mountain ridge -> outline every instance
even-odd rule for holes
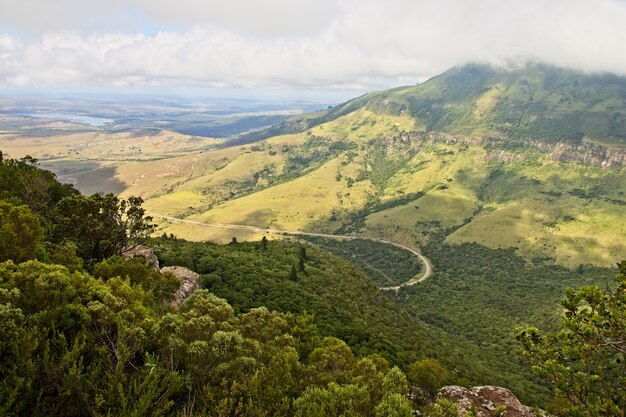
[[[543,64],[531,64],[511,69],[505,69],[484,64],[468,64],[455,67],[424,82],[413,86],[405,86],[383,91],[369,93],[328,109],[290,118],[269,129],[235,139],[232,144],[247,143],[283,134],[299,133],[323,123],[331,121],[365,107],[400,115],[407,113],[422,124],[420,131],[509,136],[516,138],[542,139],[550,141],[561,140],[579,142],[586,137],[626,146],[626,78],[608,73],[590,74]],[[585,112],[591,112],[593,117],[603,119],[598,123],[584,117]],[[560,131],[551,128],[549,123],[556,123]]]

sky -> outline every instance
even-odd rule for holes
[[[612,72],[626,76],[626,0],[230,0],[0,0],[0,91],[107,91],[190,94],[209,91],[236,94],[250,90],[270,95],[353,96],[364,92],[420,82],[453,66],[471,62],[483,62],[503,66],[531,61],[538,61],[589,72]]]

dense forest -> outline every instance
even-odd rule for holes
[[[395,299],[380,292],[372,279],[353,264],[317,246],[295,241],[262,241],[224,245],[186,242],[170,235],[152,239],[154,228],[139,198],[120,199],[112,195],[83,196],[68,185],[59,184],[52,173],[39,168],[34,158],[6,159],[0,158],[0,415],[77,416],[411,416],[418,408],[423,416],[442,417],[459,415],[455,404],[436,397],[438,388],[449,383],[472,385],[495,379],[477,348],[468,342],[473,336],[494,344],[480,329],[469,335],[459,329],[449,329],[432,314],[407,311],[402,303],[410,291]],[[517,348],[522,359],[551,384],[544,389],[550,410],[562,416],[624,416],[626,333],[626,264],[621,264],[617,285],[568,290],[562,304],[563,322],[544,333],[533,327],[517,329]],[[143,260],[120,257],[127,249],[141,243],[153,247],[162,265],[184,266],[201,274],[201,287],[176,308],[170,303],[180,282],[174,275],[160,272]],[[478,264],[463,270],[449,264],[441,272],[443,278],[433,295],[445,296],[445,280],[489,266]],[[362,266],[376,257],[371,254],[354,262]],[[504,258],[515,266],[515,256]],[[385,269],[393,270],[396,265],[391,261]]]
[[[278,312],[244,299],[232,305],[207,290],[198,290],[176,309],[169,303],[179,283],[175,276],[157,271],[140,259],[125,259],[120,256],[126,248],[145,241],[154,230],[137,197],[123,201],[112,195],[82,196],[70,186],[58,183],[52,173],[39,169],[35,159],[2,159],[0,166],[0,322],[2,327],[0,343],[0,415],[139,416],[183,415],[316,416],[336,415],[411,416],[413,406],[407,397],[409,386],[420,386],[416,378],[430,383],[422,388],[426,397],[433,395],[433,380],[440,385],[446,377],[445,370],[433,359],[402,355],[389,344],[378,350],[378,345],[365,343],[354,350],[344,341],[331,335],[365,332],[364,323],[342,323],[327,299],[321,298],[312,310],[329,316],[318,329],[313,315],[305,311]],[[294,283],[315,274],[315,248],[309,254],[302,246],[263,241],[256,246],[241,245],[266,257],[270,266],[264,276]],[[150,242],[162,250],[162,260],[195,267],[205,261],[185,251],[168,252],[164,243],[188,244],[176,239]],[[233,271],[244,277],[248,272],[232,246],[189,244],[201,251],[219,247],[222,255],[238,261]],[[203,284],[209,288],[218,286],[214,266],[205,266]],[[374,285],[365,280],[367,296],[377,293]],[[409,372],[408,377],[395,365],[399,360]],[[378,295],[379,303],[388,303]]]

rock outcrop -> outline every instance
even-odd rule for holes
[[[200,275],[193,271],[185,267],[177,266],[169,266],[161,269],[161,273],[171,273],[177,277],[180,283],[179,289],[175,292],[173,301],[169,304],[176,307],[185,302],[183,301],[199,288],[199,283]]]
[[[535,141],[529,142],[544,152],[549,152],[551,157],[556,160],[563,162],[576,162],[599,167],[606,169],[616,168],[620,168],[626,165],[626,152],[618,149],[611,149],[601,144],[587,143],[574,144],[572,143],[565,143],[547,144]]]
[[[140,245],[138,245],[122,253],[122,257],[126,259],[141,258],[145,259],[146,263],[149,267],[159,271],[159,262],[157,256],[152,248]]]
[[[439,397],[447,399],[456,403],[459,407],[459,416],[464,417],[470,410],[474,410],[476,417],[496,417],[500,416],[513,417],[543,417],[547,415],[540,412],[536,413],[529,408],[521,404],[519,400],[507,389],[494,386],[480,386],[471,388],[467,388],[459,386],[445,386],[439,392]]]

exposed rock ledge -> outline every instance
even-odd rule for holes
[[[158,271],[159,269],[159,262],[157,257],[153,249],[149,247],[141,245],[136,246],[123,252],[122,257],[126,259],[139,258],[143,258],[148,266]]]
[[[188,297],[199,288],[199,274],[185,267],[177,266],[170,266],[160,269],[160,273],[171,273],[177,277],[180,283],[179,289],[175,292],[173,301],[170,304],[176,308]],[[144,259],[149,267],[159,271],[159,264],[158,259],[153,249],[146,246],[138,245],[122,253],[122,255],[125,259],[140,258]]]
[[[177,307],[184,302],[184,300],[199,288],[199,282],[200,276],[195,272],[185,267],[177,266],[169,266],[161,269],[161,273],[171,273],[177,277],[180,283],[179,289],[175,292],[173,301],[170,304],[175,307]]]
[[[539,411],[536,412],[521,404],[519,400],[507,389],[494,386],[480,386],[471,388],[467,388],[459,386],[445,386],[439,392],[439,397],[448,399],[458,404],[459,408],[459,416],[464,417],[469,410],[473,409],[478,417],[495,417],[499,416],[514,417],[548,417],[548,415]],[[503,406],[505,413],[501,413]]]

